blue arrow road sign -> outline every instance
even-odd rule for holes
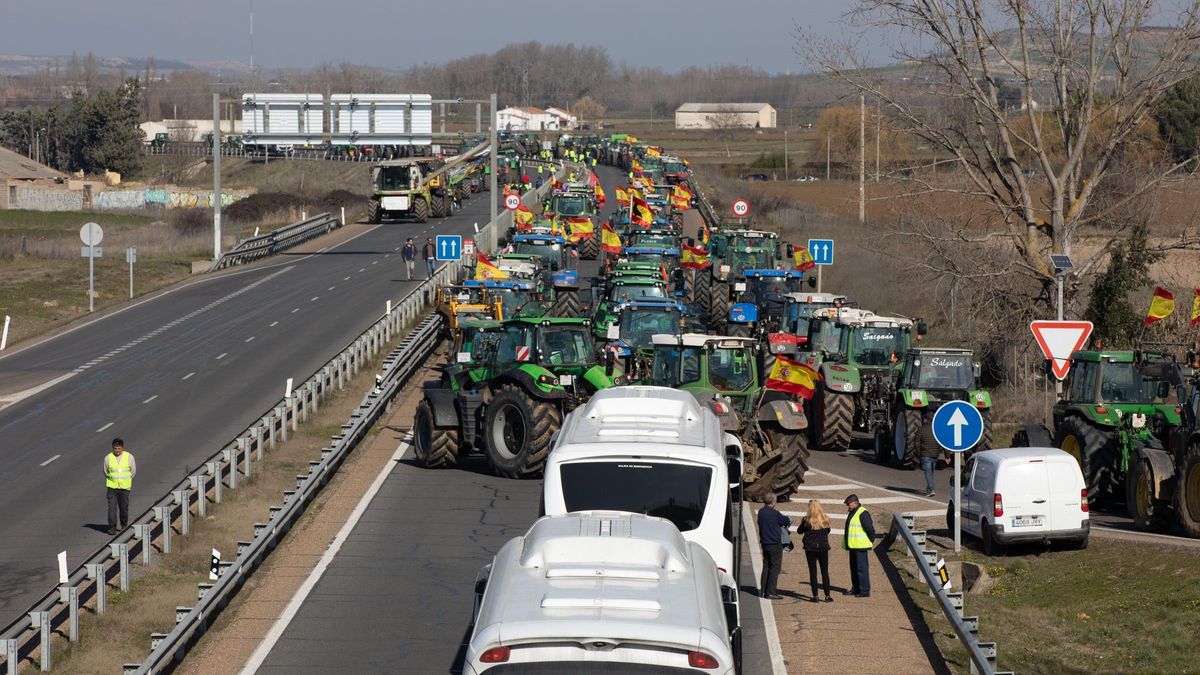
[[[435,243],[435,248],[436,260],[441,261],[457,261],[461,259],[462,253],[462,235],[437,235]]]
[[[984,430],[984,425],[981,413],[969,403],[962,401],[952,401],[941,406],[935,413],[932,420],[932,429],[936,442],[947,450],[953,452],[961,452],[973,447],[981,440]]]
[[[834,239],[810,239],[808,242],[808,250],[816,265],[832,265],[834,260]]]

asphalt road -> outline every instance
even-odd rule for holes
[[[142,512],[186,474],[282,398],[286,378],[305,379],[383,314],[386,300],[399,300],[417,284],[405,280],[398,249],[408,237],[473,233],[473,224],[489,221],[486,195],[475,195],[453,217],[425,223],[386,223],[316,255],[281,255],[266,264],[205,278],[0,359],[0,393],[67,378],[0,410],[0,542],[0,626],[9,622],[56,584],[56,554],[65,549],[72,568],[107,541],[105,492],[101,464],[114,436],[122,437],[138,463],[130,507],[133,514]],[[424,278],[423,262],[417,261],[418,276]]]

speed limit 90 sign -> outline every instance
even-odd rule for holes
[[[744,217],[748,215],[750,211],[750,204],[744,199],[737,199],[732,204],[731,209],[734,216],[739,217]]]
[[[521,200],[519,196],[515,194],[509,194],[505,196],[505,206],[508,211],[515,211],[521,206]]]

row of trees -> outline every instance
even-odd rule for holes
[[[135,77],[126,80],[111,90],[102,89],[89,94],[79,90],[68,100],[43,108],[31,107],[0,112],[0,144],[17,152],[31,156],[38,153],[45,164],[66,172],[100,173],[107,169],[124,173],[137,168],[141,162],[140,146],[143,140],[138,124],[142,111],[141,82]]]

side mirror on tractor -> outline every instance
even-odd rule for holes
[[[615,353],[610,350],[606,350],[605,355],[605,372],[606,376],[611,378],[615,369]]]
[[[926,322],[922,319],[918,319],[916,323],[918,337],[923,337],[927,334],[928,330],[928,326]]]

